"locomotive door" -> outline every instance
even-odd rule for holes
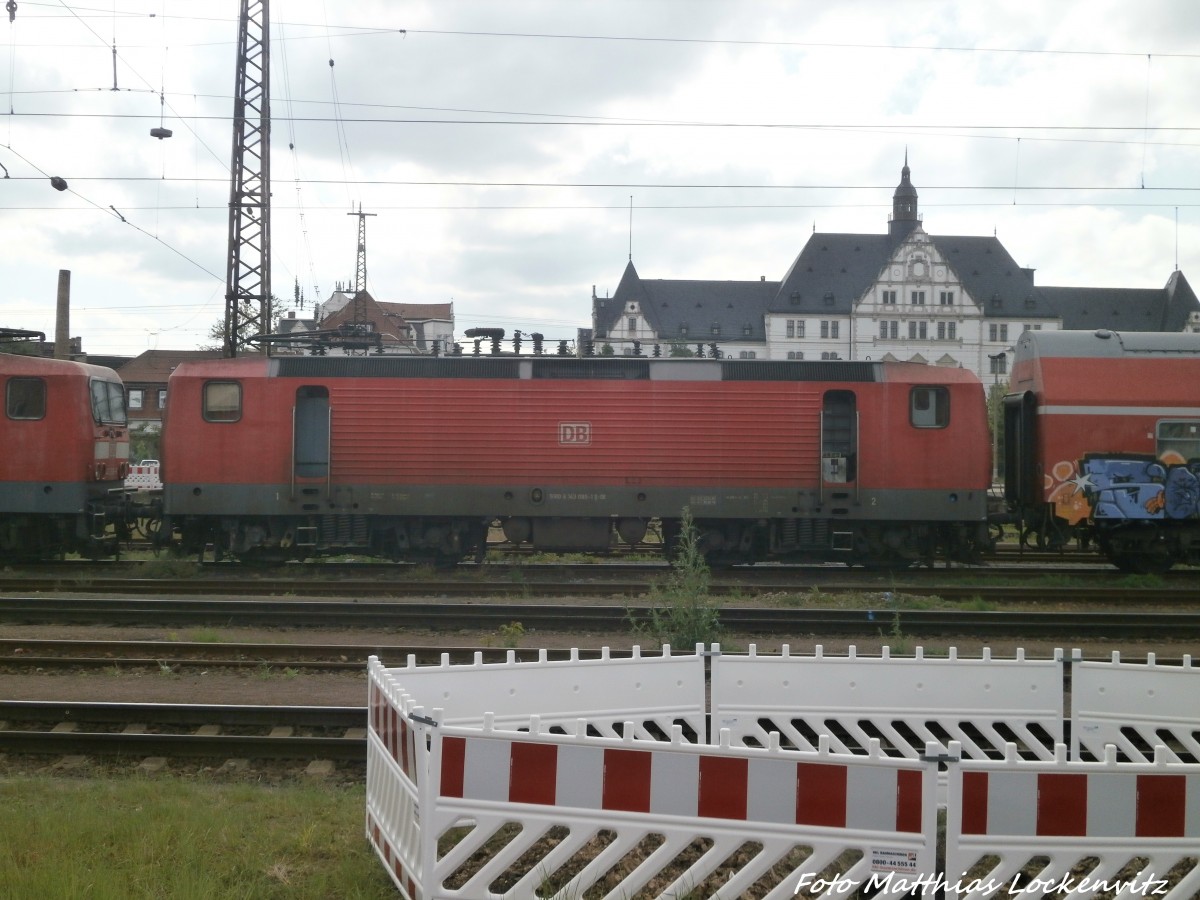
[[[328,488],[330,469],[331,412],[328,389],[322,386],[301,386],[297,391],[293,415],[292,493],[294,498],[296,480],[324,479]]]
[[[856,481],[858,434],[856,399],[854,392],[840,390],[833,390],[825,393],[822,404],[821,423],[821,479],[822,493],[825,485],[849,484]]]

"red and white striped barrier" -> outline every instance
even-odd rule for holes
[[[876,879],[883,896],[898,896],[908,891],[885,885],[886,876],[933,877],[936,864],[936,764],[885,757],[876,746],[864,757],[728,746],[728,734],[720,747],[683,744],[677,728],[673,742],[589,738],[583,725],[576,736],[489,731],[439,727],[432,743],[431,765],[441,776],[428,825],[439,838],[470,821],[476,836],[434,862],[431,896],[472,898],[594,895],[616,897],[695,895],[738,898],[767,875],[775,880],[765,897],[792,897],[802,886],[824,886],[817,896],[836,896]],[[664,843],[634,866],[614,874],[611,856],[578,856],[603,831],[611,832],[624,857],[649,833],[661,834]],[[543,857],[536,866],[529,863],[551,820],[588,839],[568,846],[557,858]],[[522,827],[490,860],[479,862],[479,849],[515,825]],[[729,855],[749,842],[762,848],[731,865]],[[709,842],[707,852],[685,850]]]
[[[1038,896],[1060,890],[1087,897],[1103,889],[1118,897],[1194,898],[1200,890],[1200,869],[1195,858],[1200,850],[1200,766],[1167,762],[1163,752],[1153,764],[1117,763],[1115,748],[1110,747],[1104,762],[1068,762],[1065,745],[1058,746],[1055,762],[1021,760],[1013,744],[1003,761],[967,761],[951,766],[946,841],[947,897],[963,900],[1013,895]]]
[[[1060,890],[1112,898],[1200,896],[1200,774],[1193,667],[1144,665],[1075,663],[1075,722],[1112,736],[1095,761],[1068,761],[1066,746],[1048,739],[1061,734],[1064,690],[1061,653],[1052,660],[927,658],[802,657],[710,656],[698,646],[693,654],[617,658],[517,661],[512,652],[504,663],[436,666],[387,668],[370,660],[366,834],[400,892],[407,900],[683,896],[734,898],[843,897],[862,887],[870,897],[942,892],[953,900],[1048,895]],[[944,872],[936,871],[939,776],[947,815]],[[711,664],[714,746],[706,723],[705,670]],[[1171,741],[1145,758],[1143,745]]]
[[[129,490],[147,491],[152,490],[162,490],[163,486],[161,481],[159,464],[142,464],[130,465],[124,483],[125,488]]]

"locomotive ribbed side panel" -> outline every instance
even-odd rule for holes
[[[521,381],[496,380],[415,382],[402,379],[333,383],[330,401],[333,409],[333,480],[347,483],[530,484],[561,483],[672,485],[719,483],[732,486],[811,486],[816,480],[820,393],[806,386],[744,383]]]

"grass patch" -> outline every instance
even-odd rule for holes
[[[5,898],[87,897],[97,900],[168,897],[195,900],[210,898],[395,898],[395,888],[364,837],[364,790],[361,786],[213,784],[158,777],[93,780],[30,776],[0,779],[0,880]]]

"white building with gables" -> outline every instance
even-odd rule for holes
[[[709,355],[714,343],[727,358],[905,360],[968,368],[986,380],[1007,373],[1012,345],[1025,329],[1110,329],[1128,331],[1200,331],[1200,303],[1181,272],[1175,271],[1160,289],[1059,288],[1035,285],[1034,270],[1019,266],[996,237],[934,236],[924,230],[906,159],[893,199],[893,210],[885,234],[820,233],[815,231],[780,281],[643,280],[630,260],[612,297],[597,297],[593,288],[592,327],[595,352],[652,355],[655,344],[665,356],[675,347]]]

